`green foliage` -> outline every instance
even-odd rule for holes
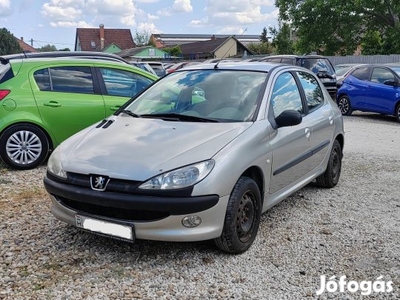
[[[400,42],[398,38],[400,30],[399,18],[400,14],[400,1],[396,0],[349,0],[345,1],[341,0],[276,0],[275,4],[279,9],[279,13],[280,19],[290,23],[296,34],[297,44],[298,50],[303,53],[308,53],[314,51],[325,55],[344,54],[353,54],[358,45],[362,43],[365,49],[372,49],[377,45],[369,45],[371,37],[367,37],[368,33],[378,31],[383,40],[380,49],[375,49],[379,54],[396,53],[400,53]]]
[[[177,46],[163,48],[162,50],[167,53],[168,53],[172,56],[178,57],[182,56],[182,52],[179,46],[180,45],[175,45]]]
[[[292,30],[288,23],[284,23],[279,25],[279,30],[274,27],[269,27],[270,34],[273,36],[272,45],[275,49],[275,53],[278,54],[294,54],[294,45],[292,35]]]
[[[43,52],[47,52],[58,51],[56,47],[56,46],[48,44],[44,46],[42,46],[42,47],[38,49],[38,51]]]
[[[17,40],[6,28],[2,28],[1,30],[0,28],[0,55],[5,55],[9,54],[20,53],[23,51],[19,44]]]
[[[266,42],[262,42],[258,43],[251,43],[247,45],[247,48],[251,50],[252,51],[254,55],[271,54],[273,51],[274,50],[270,43]]]
[[[150,38],[151,34],[148,31],[144,30],[140,32],[136,31],[134,41],[136,45],[136,46],[140,47],[141,46],[146,46],[150,44]]]
[[[264,43],[268,42],[267,29],[268,28],[264,27],[259,39],[260,39],[261,42]]]
[[[373,30],[375,31],[370,31],[366,33],[362,40],[361,44],[362,48],[362,54],[365,55],[373,55],[380,54],[380,52],[382,48],[382,44],[383,44],[381,35],[380,35],[379,31]]]
[[[70,48],[65,48],[64,49],[60,49],[57,51],[71,51]]]

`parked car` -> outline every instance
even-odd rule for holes
[[[45,160],[49,152],[69,136],[113,113],[130,98],[155,81],[158,77],[125,63],[107,59],[92,58],[50,57],[34,57],[28,56],[24,58],[6,56],[0,58],[0,156],[3,162],[11,168],[20,169],[27,169],[36,167]]]
[[[288,64],[297,65],[307,68],[314,72],[320,79],[323,83],[326,88],[333,99],[336,99],[337,85],[336,78],[335,69],[332,64],[328,58],[320,55],[304,55],[300,56],[296,55],[272,55],[259,59],[259,61],[271,62]]]
[[[148,63],[150,65],[157,75],[157,76],[162,77],[166,75],[167,73],[163,63],[162,62],[152,61],[146,61],[146,63]]]
[[[357,66],[362,65],[362,64],[353,63],[349,63],[347,64],[340,64],[335,66],[336,79],[338,89],[342,84],[344,79],[350,72],[352,70]]]
[[[148,63],[144,62],[139,62],[141,61],[137,62],[136,61],[134,62],[130,62],[130,64],[134,66],[144,70],[153,74],[154,75],[158,76],[156,72],[154,70]]]
[[[351,115],[353,111],[357,110],[365,112],[372,112],[395,116],[400,123],[400,76],[390,67],[383,65],[377,65],[365,64],[356,67],[346,76],[341,87],[339,88],[337,98],[337,103],[343,115]]]
[[[129,101],[113,115],[83,130],[62,143],[50,156],[44,185],[52,200],[52,212],[56,218],[79,228],[132,242],[136,239],[189,242],[213,239],[218,248],[229,253],[242,253],[251,246],[257,234],[261,214],[313,180],[320,186],[331,188],[337,184],[340,176],[344,136],[342,114],[314,72],[298,66],[252,63],[231,64],[201,64],[176,71],[162,78],[141,94]]]

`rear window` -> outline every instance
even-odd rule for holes
[[[330,62],[326,59],[322,58],[307,58],[305,59],[301,59],[300,61],[300,65],[312,71],[316,74],[320,72],[326,72],[331,75],[335,74],[335,71],[333,67]]]
[[[9,63],[4,65],[2,64],[0,64],[0,83],[2,83],[8,80],[13,77],[14,77],[14,75],[11,68],[11,66]]]

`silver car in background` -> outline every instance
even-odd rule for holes
[[[340,176],[344,136],[342,114],[314,73],[300,66],[271,64],[262,62],[202,64],[180,70],[163,77],[134,99],[130,100],[115,114],[69,138],[54,151],[49,159],[44,183],[52,201],[52,212],[56,218],[77,227],[99,234],[130,241],[141,239],[164,241],[197,241],[213,239],[218,248],[229,253],[242,253],[251,246],[256,237],[262,213],[314,180],[319,186],[331,188],[337,185]]]

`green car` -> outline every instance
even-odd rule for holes
[[[52,150],[68,137],[90,125],[112,114],[129,99],[137,94],[159,78],[155,75],[125,63],[103,59],[67,57],[36,58],[32,57],[22,58],[5,56],[0,58],[0,156],[3,162],[8,166],[15,169],[27,169],[34,168],[41,164]]]

